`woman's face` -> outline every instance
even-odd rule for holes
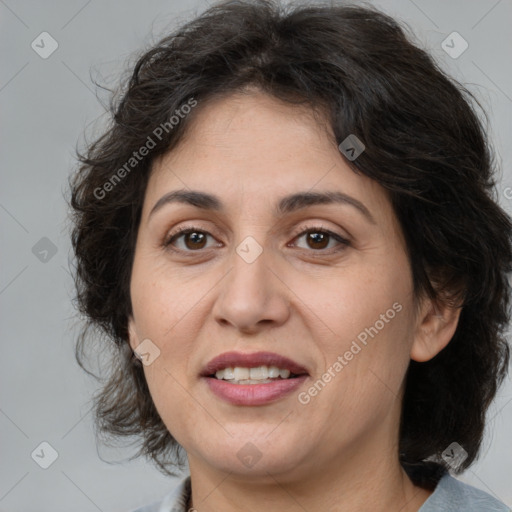
[[[351,171],[336,145],[308,113],[259,93],[231,96],[202,106],[181,145],[155,162],[146,193],[137,241],[131,284],[133,316],[130,322],[130,346],[143,354],[145,375],[158,412],[174,438],[187,450],[190,467],[264,477],[269,473],[290,478],[319,469],[336,471],[342,461],[365,464],[396,454],[402,385],[419,324],[414,307],[411,275],[405,245],[387,194],[375,181]],[[202,375],[208,363],[221,354],[235,351],[242,355],[268,351],[294,361],[306,375],[293,379],[276,379],[264,369],[252,370],[255,378],[273,377],[271,383],[239,384]],[[246,361],[226,360],[219,365],[233,367],[268,366],[288,367],[271,357]],[[214,198],[203,202],[171,201],[167,195],[175,191],[196,192]],[[337,195],[339,200],[318,202],[306,194]],[[248,369],[237,369],[223,377],[247,378]],[[179,229],[191,229],[193,233],[174,236]]]

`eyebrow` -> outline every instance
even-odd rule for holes
[[[358,200],[344,193],[337,191],[313,192],[306,191],[292,194],[281,198],[274,209],[274,216],[278,216],[291,213],[301,209],[316,205],[341,204],[349,205],[355,208],[366,217],[369,222],[376,225],[376,221],[366,206]],[[167,204],[176,203],[187,204],[205,210],[222,212],[224,210],[222,202],[217,196],[199,191],[189,190],[177,190],[168,193],[161,197],[156,203],[149,214],[148,218]]]

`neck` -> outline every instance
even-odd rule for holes
[[[402,512],[417,512],[432,492],[414,485],[400,465],[398,459],[383,457],[357,461],[359,453],[350,454],[336,457],[328,464],[310,465],[303,475],[295,476],[275,474],[265,471],[254,474],[241,475],[230,472],[221,472],[216,468],[195,464],[199,462],[189,455],[189,462],[192,486],[192,499],[188,507],[201,512],[252,510],[263,509],[267,512],[304,512],[304,510],[328,510],[338,512],[388,512],[393,509]],[[373,447],[369,447],[370,454]]]
[[[240,467],[239,461],[227,451],[221,461],[210,461],[187,451],[192,485],[192,506],[199,512],[237,512],[241,510],[264,510],[268,512],[303,512],[307,510],[327,510],[335,512],[388,512],[393,509],[402,512],[417,512],[432,493],[413,484],[399,463],[398,454],[399,450],[398,425],[400,410],[400,401],[398,397],[395,406],[373,423],[365,426],[355,436],[334,448],[332,442],[319,442],[315,448],[298,456],[301,447],[288,457],[278,454],[279,445],[271,444],[258,446],[262,452],[269,455],[244,473],[232,470]],[[339,436],[340,425],[330,425],[322,439],[331,440]],[[245,440],[238,440],[242,446]],[[259,438],[256,432],[254,439]]]

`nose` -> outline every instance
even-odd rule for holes
[[[230,326],[241,332],[249,334],[255,333],[270,326],[275,327],[281,325],[286,322],[290,314],[290,305],[289,299],[291,292],[280,275],[278,269],[272,264],[270,254],[264,250],[253,262],[248,262],[235,251],[233,251],[231,269],[220,284],[221,290],[213,308],[213,314],[216,321],[224,327]]]

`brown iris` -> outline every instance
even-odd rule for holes
[[[198,232],[196,231],[192,231],[183,235],[185,239],[185,245],[190,249],[202,249],[206,243],[206,239],[207,237],[205,233]],[[191,241],[192,245],[190,247],[189,243]]]
[[[328,244],[329,239],[329,235],[325,233],[317,232],[313,232],[308,234],[308,245],[310,241],[311,243],[312,241],[313,245],[310,244],[311,247],[315,249],[324,249]]]

